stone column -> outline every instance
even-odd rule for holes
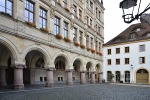
[[[98,79],[99,83],[102,83],[103,77],[103,72],[102,72],[100,73],[99,74],[99,81]]]
[[[66,72],[66,77],[67,81],[66,79],[66,85],[73,85],[72,76],[72,71],[74,70],[71,69],[67,69]]]
[[[31,85],[35,83],[35,69],[31,69],[30,72],[30,83]]]
[[[15,90],[17,90],[24,89],[23,78],[23,68],[26,68],[26,66],[21,64],[18,64],[14,66],[14,84],[13,85]]]
[[[80,71],[80,84],[86,84],[86,79],[85,75],[86,71]]]
[[[46,87],[53,87],[54,86],[53,77],[53,71],[56,69],[54,67],[50,67],[46,69],[46,76],[47,78],[46,83]]]
[[[6,79],[6,73],[5,72],[7,67],[5,66],[0,66],[0,86],[7,86]]]
[[[91,82],[89,83],[95,83],[95,72],[91,72]]]

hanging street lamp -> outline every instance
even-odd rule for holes
[[[122,0],[124,1],[120,2],[120,5],[119,5],[122,10],[123,13],[122,18],[123,18],[125,23],[130,23],[135,20],[138,20],[142,14],[146,12],[146,11],[150,9],[150,2],[148,5],[142,12],[140,12],[141,0],[138,2],[138,0]],[[137,9],[137,13],[136,11]]]

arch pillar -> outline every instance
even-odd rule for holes
[[[7,86],[6,79],[6,70],[7,66],[0,66],[0,86]]]
[[[80,71],[80,84],[86,84],[86,77],[85,76],[86,70],[82,70],[84,71]]]
[[[94,71],[92,72],[91,73],[91,83],[90,81],[91,84],[95,83],[95,71]]]
[[[66,85],[73,85],[72,76],[73,69],[67,69],[66,72],[66,76],[67,80],[66,81]]]
[[[23,78],[23,69],[28,67],[24,66],[26,65],[20,64],[15,64],[17,65],[11,67],[14,67],[14,84],[13,85],[15,90],[17,90],[24,89]]]
[[[101,83],[102,83],[103,77],[103,72],[100,72],[99,74],[99,78],[98,82]]]
[[[46,87],[53,87],[54,86],[53,77],[53,71],[56,69],[53,67],[48,67],[50,68],[46,68],[46,78],[47,76],[46,83]]]

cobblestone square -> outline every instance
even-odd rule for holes
[[[29,90],[13,91],[1,92],[0,95],[0,100],[150,100],[150,87],[134,86],[123,85],[109,84],[89,84],[85,85],[81,85],[67,86],[59,87],[47,88],[29,89]]]

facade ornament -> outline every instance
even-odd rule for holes
[[[19,69],[27,68],[27,66],[22,64],[17,64],[13,67]]]
[[[74,27],[74,23],[72,19],[70,22],[70,28],[72,31]]]
[[[53,67],[52,67],[47,67],[46,70],[51,71],[53,71],[57,69]]]
[[[54,16],[54,8],[50,7],[50,16],[53,20]]]

